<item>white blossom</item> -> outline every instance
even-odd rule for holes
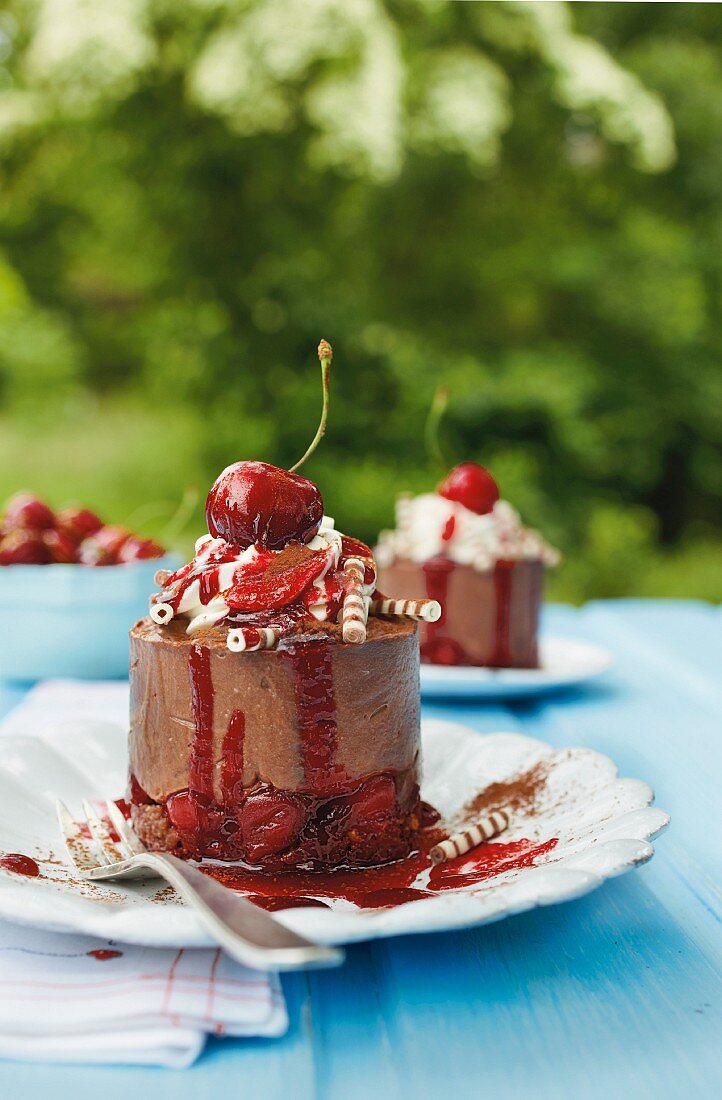
[[[120,97],[132,89],[136,75],[152,61],[155,55],[155,45],[147,27],[146,0],[123,0],[122,4],[104,0],[37,0],[34,33],[24,57],[24,72],[28,79],[43,87],[56,103],[71,113],[90,109],[98,99],[110,95]]]
[[[479,51],[458,48],[437,51],[424,69],[423,93],[418,111],[412,120],[413,138],[418,146],[463,153],[477,166],[484,167],[497,161],[500,150],[500,136],[510,125],[512,117],[509,99],[509,83],[504,72]]]

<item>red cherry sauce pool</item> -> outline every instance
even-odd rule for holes
[[[440,602],[443,612],[437,622],[426,624],[426,640],[421,647],[421,658],[429,663],[445,665],[471,665],[475,663],[458,641],[444,636],[449,579],[455,568],[455,562],[442,556],[436,556],[423,564],[427,597]],[[509,560],[498,560],[493,572],[496,612],[494,648],[485,664],[491,667],[510,667],[513,662],[510,645],[512,575],[516,562]],[[446,541],[453,535],[454,516],[448,522],[441,537]]]
[[[505,872],[529,867],[557,845],[557,837],[538,844],[525,839],[505,843],[487,843],[461,857],[436,866],[431,869],[427,888],[412,886],[419,874],[430,867],[428,852],[446,833],[436,829],[426,829],[420,836],[420,850],[405,859],[381,867],[325,872],[290,872],[274,875],[239,866],[203,865],[201,870],[229,888],[249,895],[255,903],[266,909],[292,908],[313,905],[318,897],[341,898],[365,909],[390,908],[410,901],[433,897],[440,892],[479,884]]]
[[[109,949],[93,949],[86,952],[87,955],[94,958],[98,961],[107,961],[122,956],[122,952],[120,951]]]
[[[36,861],[30,857],[20,853],[8,853],[0,857],[0,868],[26,877],[42,877],[42,874]]]

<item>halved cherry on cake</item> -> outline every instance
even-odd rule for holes
[[[447,499],[461,504],[472,512],[482,515],[491,512],[500,495],[496,481],[487,469],[474,462],[465,462],[454,467],[438,487],[439,494]]]
[[[168,798],[167,805],[168,815],[173,825],[181,831],[191,833],[203,827],[205,820],[205,808],[194,793],[188,790],[183,790],[172,795]]]
[[[356,791],[335,800],[335,807],[349,812],[351,824],[359,825],[370,820],[393,815],[398,812],[395,783],[390,775],[379,774],[365,781]]]

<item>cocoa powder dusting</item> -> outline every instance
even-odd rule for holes
[[[463,807],[455,824],[463,826],[472,824],[481,817],[495,810],[505,808],[515,811],[523,810],[527,816],[534,816],[537,808],[535,804],[538,795],[545,785],[548,777],[548,765],[544,762],[539,762],[534,767],[507,780],[490,784],[476,795]]]
[[[298,543],[290,543],[281,553],[275,554],[263,572],[262,578],[269,577],[292,570],[314,556],[314,552],[305,545]]]

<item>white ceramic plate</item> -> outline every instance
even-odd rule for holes
[[[423,697],[492,698],[507,698],[541,694],[580,684],[606,671],[612,664],[611,654],[601,647],[577,640],[551,637],[540,639],[540,669],[495,669],[460,666],[421,665],[421,689]]]
[[[332,909],[298,908],[277,913],[278,918],[300,932],[328,943],[342,943],[392,935],[451,929],[480,924],[535,907],[581,896],[608,879],[647,861],[654,853],[649,841],[668,824],[668,814],[651,806],[653,791],[640,780],[618,778],[613,761],[589,749],[553,749],[544,742],[511,733],[484,735],[455,724],[429,719],[423,729],[426,781],[423,794],[449,819],[487,784],[506,780],[540,763],[547,776],[533,814],[520,810],[501,842],[528,839],[538,844],[556,836],[557,844],[531,867],[503,872],[476,886],[457,889],[388,909],[361,910],[345,900],[331,901]],[[45,877],[31,878],[0,870],[0,917],[47,929],[87,933],[128,942],[159,946],[205,946],[209,941],[191,911],[176,901],[159,880],[129,884],[85,884],[68,871],[54,813],[54,798],[60,796],[79,814],[81,798],[121,793],[126,775],[126,734],[120,727],[80,718],[71,729],[66,723],[39,736],[5,735],[0,742],[0,853],[17,852],[36,858]]]

